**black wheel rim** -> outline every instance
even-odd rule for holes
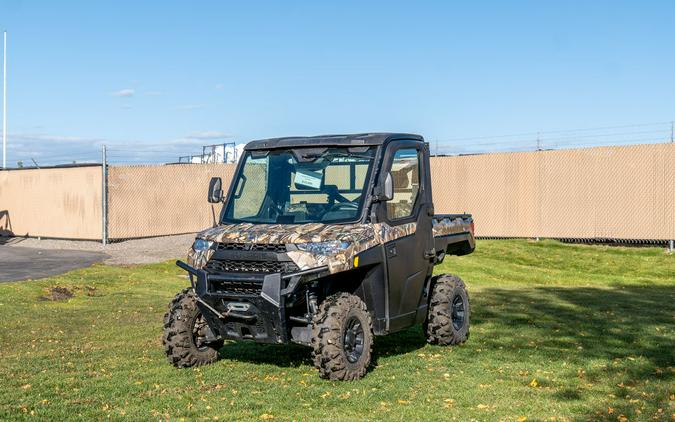
[[[194,321],[192,332],[192,339],[194,344],[198,350],[203,351],[208,348],[207,343],[207,339],[208,325],[202,314],[198,314]]]
[[[347,359],[351,363],[356,363],[362,355],[364,347],[364,340],[365,336],[363,326],[360,320],[357,317],[353,316],[346,321],[343,339],[343,346]]]
[[[464,326],[465,316],[465,307],[464,300],[461,295],[456,295],[453,299],[452,304],[452,308],[451,313],[452,323],[455,330],[460,330]]]

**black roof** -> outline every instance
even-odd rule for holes
[[[361,134],[325,135],[318,136],[304,137],[289,137],[275,138],[251,141],[245,147],[246,150],[253,150],[283,148],[294,147],[330,146],[345,146],[380,145],[391,140],[398,139],[406,139],[424,141],[423,137],[419,135],[402,133],[365,133]]]

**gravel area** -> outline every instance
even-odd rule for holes
[[[185,259],[189,248],[195,238],[195,234],[178,235],[129,240],[121,242],[117,242],[104,246],[100,242],[50,239],[24,238],[11,238],[4,241],[5,245],[12,247],[23,247],[59,250],[74,250],[104,252],[108,257],[103,262],[110,265],[125,265],[151,263],[165,261],[171,259]]]

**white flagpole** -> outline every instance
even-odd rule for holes
[[[7,131],[7,87],[6,80],[7,72],[6,68],[7,56],[7,33],[8,32],[4,31],[3,44],[4,44],[3,49],[3,169],[7,168],[6,167],[6,153]]]

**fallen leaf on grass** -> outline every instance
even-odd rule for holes
[[[535,388],[538,386],[538,383],[536,379],[532,379],[532,380],[529,384],[530,387]]]
[[[274,416],[271,414],[263,413],[260,417],[261,420],[269,420],[274,419]]]

